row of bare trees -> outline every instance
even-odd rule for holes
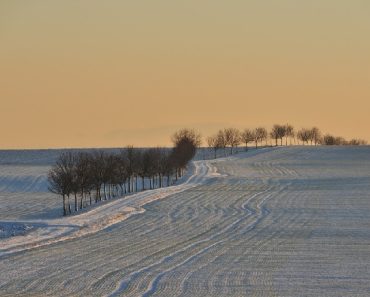
[[[116,153],[111,153],[101,150],[86,152],[73,152],[69,151],[61,154],[48,174],[49,190],[61,196],[63,200],[63,214],[66,215],[72,212],[70,198],[74,199],[74,212],[78,210],[97,202],[137,191],[159,187],[168,186],[182,176],[188,163],[195,155],[197,149],[201,144],[201,135],[193,130],[184,129],[175,133],[171,138],[174,145],[172,149],[157,148],[143,149],[136,149],[131,146],[125,148]],[[249,143],[254,143],[255,147],[272,145],[272,139],[276,145],[282,145],[285,139],[285,145],[291,144],[332,145],[363,145],[367,142],[358,138],[348,141],[341,137],[337,137],[327,134],[323,136],[319,129],[315,127],[309,129],[305,128],[296,131],[292,125],[279,125],[275,124],[269,133],[264,127],[240,130],[233,128],[219,130],[216,134],[207,138],[207,144],[214,151],[214,155],[216,159],[218,150],[223,149],[225,155],[226,148],[230,148],[231,155],[239,145],[244,144],[247,151]]]
[[[281,145],[285,142],[285,145],[299,144],[324,145],[365,145],[366,141],[359,139],[353,139],[349,141],[346,140],[342,137],[336,137],[328,134],[324,135],[321,132],[318,127],[307,128],[303,128],[297,131],[295,131],[294,127],[289,124],[283,125],[275,124],[269,133],[264,127],[258,127],[254,129],[244,129],[243,131],[233,128],[228,128],[220,130],[215,134],[206,138],[208,147],[213,150],[215,159],[217,157],[217,153],[221,148],[225,152],[225,148],[229,147],[232,154],[239,145],[244,144],[247,151],[248,149],[248,144],[253,142],[256,148],[263,145],[267,146],[270,139],[270,146],[272,140],[276,146]]]
[[[248,144],[254,142],[257,149],[259,142],[262,146],[263,141],[267,139],[268,133],[266,129],[262,127],[259,127],[253,130],[247,129],[243,130],[245,131],[240,131],[234,128],[229,128],[220,130],[214,135],[207,137],[207,141],[208,147],[213,148],[215,159],[217,156],[217,151],[221,149],[225,151],[226,147],[231,147],[231,154],[233,154],[234,149],[238,147],[241,143],[245,144],[246,149],[248,148]]]
[[[322,139],[322,143],[325,145],[367,145],[367,143],[365,140],[361,139],[352,139],[348,141],[342,137],[338,137],[328,134],[326,134]]]
[[[139,149],[129,146],[116,153],[111,153],[101,150],[86,152],[76,152],[68,151],[61,154],[49,172],[48,177],[50,191],[61,196],[63,205],[63,215],[71,214],[72,210],[70,199],[74,199],[74,211],[76,212],[94,203],[131,193],[170,185],[182,176],[189,161],[193,158],[200,143],[200,135],[193,130],[183,129],[174,134],[172,138],[174,149],[159,148]]]

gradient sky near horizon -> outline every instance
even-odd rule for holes
[[[292,123],[297,129],[316,125],[323,131],[346,137],[357,137],[370,140],[370,0],[230,0],[145,1],[91,0],[34,0],[30,1],[0,0],[0,148],[106,147],[170,145],[170,134],[182,127],[196,128],[204,135],[209,135],[224,127],[251,128],[262,125],[267,128],[276,123]]]

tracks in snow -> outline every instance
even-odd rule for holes
[[[0,259],[0,295],[99,296],[281,296],[287,297],[304,296],[368,296],[370,279],[369,268],[369,241],[370,203],[368,197],[370,189],[370,159],[369,148],[344,148],[288,148],[262,151],[249,158],[239,155],[232,158],[195,164],[193,170],[194,174],[186,178],[186,189],[158,203],[146,204],[144,216],[133,216],[127,220],[74,240],[67,240],[25,253],[11,254]],[[82,228],[79,222],[74,233]]]
[[[152,295],[157,291],[159,282],[165,275],[170,273],[184,265],[191,263],[213,248],[234,238],[245,234],[255,228],[257,224],[267,216],[269,212],[264,206],[267,200],[277,194],[270,188],[267,189],[256,193],[249,197],[242,203],[240,208],[243,213],[220,230],[205,238],[196,241],[169,254],[150,265],[133,272],[123,278],[113,292],[107,296],[111,297],[124,295],[128,285],[136,279],[141,277],[145,274],[152,274],[152,279],[146,289],[140,296],[147,297]],[[168,267],[164,269],[159,269],[163,265]],[[165,265],[163,264],[170,263],[172,265]],[[215,173],[214,168],[211,172]],[[246,222],[248,218],[252,219]],[[155,274],[156,270],[160,272]]]
[[[11,236],[0,241],[0,257],[27,250],[59,242],[76,238],[97,232],[120,222],[128,218],[133,215],[145,212],[144,206],[149,203],[189,189],[203,183],[209,178],[215,175],[215,171],[207,161],[195,161],[190,167],[190,169],[184,177],[180,180],[178,184],[173,186],[136,193],[131,195],[114,200],[77,215],[57,219],[43,220],[3,221],[2,224],[13,225],[24,224],[30,230],[26,235],[20,236]]]

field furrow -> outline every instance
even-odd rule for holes
[[[41,177],[47,165],[31,167],[32,163],[12,169],[0,176],[2,210],[0,221],[34,225],[35,229],[23,235],[0,239],[2,254],[0,258],[0,296],[8,296],[237,296],[370,296],[370,147],[296,147],[263,149],[239,154],[231,157],[206,161],[195,161],[182,183],[168,188],[144,192],[111,201],[82,214],[63,219],[55,215],[47,215],[47,209],[54,211],[60,205],[54,204],[57,198],[41,190]],[[16,177],[20,169],[32,182],[26,187]],[[45,201],[43,206],[37,201]]]

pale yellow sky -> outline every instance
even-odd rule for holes
[[[315,125],[323,130],[349,138],[358,137],[370,140],[370,0],[267,0],[209,1],[195,0],[180,1],[166,0],[151,1],[75,0],[34,0],[30,1],[0,0],[0,148],[102,147],[123,146],[129,144],[139,146],[168,145],[171,133],[182,127],[195,127],[205,135],[227,126],[241,128],[290,122],[297,128]]]

